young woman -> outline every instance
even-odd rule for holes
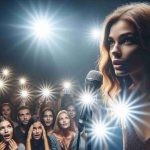
[[[8,119],[1,116],[0,119],[0,150],[25,150],[25,148],[23,144],[18,142],[15,136],[13,123]]]
[[[55,118],[54,111],[51,109],[47,107],[45,107],[41,113],[41,121],[44,126],[45,130],[46,130],[47,136],[51,135],[51,134],[53,131],[54,124],[55,122]]]
[[[12,120],[12,121],[14,125],[14,127],[18,126],[17,122],[13,121],[12,117],[13,119],[13,115],[11,114],[13,114],[12,107],[10,103],[2,103],[0,110],[1,110],[1,114],[2,116],[11,120]]]
[[[35,118],[31,121],[33,121],[30,126],[27,137],[26,144],[26,150],[50,150],[47,137],[44,127],[40,121],[38,120],[40,119]]]
[[[117,9],[107,17],[104,26],[104,34],[102,38],[101,47],[101,56],[99,64],[100,64],[100,72],[103,76],[103,84],[101,90],[105,101],[107,100],[108,104],[114,101],[117,96],[122,94],[125,89],[126,92],[126,100],[129,96],[134,95],[131,102],[134,102],[138,115],[134,116],[134,118],[126,124],[126,129],[123,129],[124,149],[127,150],[145,150],[149,149],[150,142],[149,138],[150,138],[150,101],[150,42],[150,5],[145,3],[130,3],[132,4],[122,6]]]
[[[74,127],[71,119],[67,111],[63,110],[59,112],[56,118],[55,126],[54,127],[54,131],[52,135],[48,137],[50,138],[49,139],[51,147],[52,150],[76,150],[77,142],[77,134],[75,130],[75,127]]]

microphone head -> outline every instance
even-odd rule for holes
[[[99,71],[93,70],[89,71],[89,72],[86,77],[85,82],[86,87],[87,87],[91,88],[95,90],[99,89],[102,84],[102,75],[100,75]]]

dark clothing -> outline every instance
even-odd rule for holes
[[[54,135],[49,136],[48,138],[50,145],[51,150],[63,150],[60,144],[57,139]],[[72,142],[70,146],[69,150],[76,150],[77,148],[77,141],[78,133],[77,133]]]
[[[15,129],[16,136],[19,141],[25,145],[26,143],[26,134],[21,131],[20,126],[17,126]]]
[[[39,140],[31,140],[31,146],[32,150],[45,150],[44,141],[45,140],[41,139]]]
[[[150,150],[150,138],[144,142],[140,140],[136,133],[133,127],[131,125],[127,127],[127,138],[125,139],[127,139],[126,143],[126,147],[125,150]]]

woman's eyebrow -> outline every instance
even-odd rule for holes
[[[122,38],[128,36],[135,36],[136,35],[135,32],[126,32],[128,33],[124,33],[119,36],[119,38]]]

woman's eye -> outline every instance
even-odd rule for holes
[[[109,49],[112,49],[114,46],[115,45],[115,41],[111,40],[113,39],[108,39],[108,43]]]
[[[124,38],[120,40],[120,44],[128,44],[126,45],[131,44],[136,44],[137,42],[136,38],[134,37],[127,37],[125,38]]]

